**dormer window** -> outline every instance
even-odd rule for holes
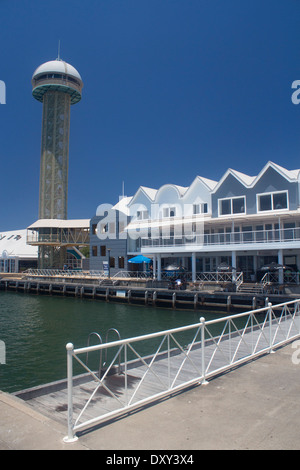
[[[288,209],[288,191],[283,191],[281,192],[277,192],[261,194],[257,194],[257,212],[274,211],[283,210]]]

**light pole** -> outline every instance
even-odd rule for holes
[[[106,250],[108,251],[108,279],[110,279],[110,253],[111,249]]]

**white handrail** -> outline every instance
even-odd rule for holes
[[[38,269],[30,268],[23,273],[28,276],[45,277],[79,277],[81,278],[86,277],[107,278],[107,276],[102,269],[98,271],[94,270],[87,271],[67,269],[63,270],[59,269]]]
[[[68,443],[76,438],[76,431],[96,423],[128,411],[162,397],[168,396],[175,391],[181,390],[193,384],[206,383],[207,379],[234,366],[245,362],[266,352],[272,352],[274,348],[300,336],[300,300],[286,302],[274,306],[270,304],[266,307],[205,322],[205,318],[201,318],[199,323],[141,336],[119,340],[108,343],[82,348],[75,348],[70,342],[67,346],[68,366],[68,435],[65,439]],[[74,423],[73,408],[73,381],[72,362],[74,358],[93,378],[95,382],[95,389]],[[117,352],[102,377],[98,377],[96,373],[89,369],[79,356],[88,352],[111,349],[116,348]],[[83,421],[83,414],[101,387],[111,396],[111,400],[115,403],[113,409],[93,418]],[[109,383],[105,381],[108,374],[116,360],[120,357],[124,353],[123,369],[124,397],[120,393],[120,381],[118,397],[109,387]],[[133,360],[128,358],[129,352],[143,364],[145,371],[135,386],[128,386],[128,371]],[[149,387],[149,395],[143,398],[138,398],[138,392],[152,373],[155,375],[155,384],[160,387],[159,391],[151,393]],[[155,346],[150,356],[142,357],[137,350],[139,343],[150,340],[160,338],[159,347]],[[164,365],[167,376],[160,375],[157,364]],[[188,347],[182,333],[192,332]],[[182,371],[189,376],[179,380]],[[219,333],[215,335],[216,327],[220,328]],[[189,371],[185,370],[186,365],[191,365]]]
[[[298,241],[300,240],[300,227],[296,227],[292,228],[285,228],[270,230],[254,230],[248,231],[230,232],[203,234],[192,234],[188,236],[181,235],[173,236],[171,234],[160,236],[141,237],[141,247],[156,247],[160,246],[165,247],[170,246],[193,245],[198,245],[202,246],[211,245],[236,245],[240,244],[245,245],[251,244],[278,243],[288,243]]]

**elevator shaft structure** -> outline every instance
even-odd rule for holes
[[[67,206],[68,172],[69,140],[70,114],[70,95],[60,92],[53,92],[49,91],[44,95],[43,106],[42,135],[40,177],[39,208],[39,219],[67,219]]]

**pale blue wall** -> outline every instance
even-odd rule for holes
[[[247,188],[241,183],[230,173],[227,178],[216,192],[217,193],[212,194],[212,217],[218,217],[218,199],[240,196],[246,196],[246,214],[254,214],[257,212],[256,201],[256,196],[257,194],[288,190],[289,198],[289,210],[296,210],[298,206],[298,183],[290,182],[276,171],[270,167],[262,176],[258,181],[253,188]]]

